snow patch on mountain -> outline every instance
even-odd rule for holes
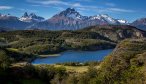
[[[119,24],[117,23],[119,22],[108,15],[106,14],[103,14],[99,15],[99,16],[110,24]]]
[[[127,24],[130,23],[126,20],[121,19],[117,19],[118,22],[122,24]]]

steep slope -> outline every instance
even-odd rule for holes
[[[121,84],[145,84],[146,82],[146,68],[145,70],[146,62],[146,39],[144,38],[142,39],[128,39],[121,42],[118,45],[112,54],[106,57],[104,61],[102,62],[100,70],[101,71],[98,76],[97,79],[97,81],[102,83],[103,84],[107,83],[108,81],[108,84],[112,84],[116,83]]]
[[[140,19],[139,19],[135,21],[130,25],[132,25],[140,29],[145,30],[146,30],[146,18],[142,18]]]

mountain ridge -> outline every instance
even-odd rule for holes
[[[29,27],[32,28],[37,28],[37,27],[42,29],[57,30],[74,30],[81,29],[85,27],[97,25],[110,25],[108,24],[117,25],[123,25],[123,23],[121,23],[116,19],[113,18],[106,14],[102,14],[93,16],[84,16],[82,15],[73,8],[67,8],[66,10],[62,11],[59,13],[55,15],[51,18],[46,20],[47,21],[37,23]]]
[[[29,15],[26,11],[20,18],[15,16],[8,15],[4,15],[0,14],[0,27],[7,28],[13,28],[14,30],[18,30],[35,29],[39,29],[56,30],[76,30],[91,26],[100,25],[131,25],[137,27],[141,29],[141,27],[144,24],[140,24],[139,22],[140,26],[135,25],[137,20],[132,23],[129,23],[128,21],[121,19],[116,19],[111,17],[107,14],[102,14],[91,16],[84,16],[82,15],[77,11],[73,8],[66,8],[68,9],[64,10],[48,19],[46,19],[40,16],[38,16],[34,13],[30,13]],[[145,25],[144,27],[143,29],[145,29]]]

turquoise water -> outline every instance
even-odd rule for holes
[[[82,62],[80,63],[91,61],[100,61],[104,59],[104,57],[111,53],[113,50],[114,49],[109,49],[107,50],[92,51],[66,51],[59,54],[61,55],[57,56],[53,56],[45,58],[38,58],[31,63],[33,64],[53,64],[57,63],[72,62]]]

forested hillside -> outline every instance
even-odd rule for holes
[[[118,42],[119,42],[124,39],[129,38],[142,38],[146,36],[146,33],[143,31],[131,26],[114,26],[110,25],[108,26],[94,26],[86,28],[81,30],[73,31],[57,31],[39,30],[33,30],[17,31],[13,31],[0,33],[0,41],[2,41],[1,44],[4,44],[8,46],[8,48],[15,49],[15,50],[30,54],[41,54],[56,53],[67,50],[98,50],[114,48]]]
[[[56,67],[56,65],[32,65],[30,64],[18,66],[12,66],[11,61],[11,55],[7,53],[9,52],[7,50],[5,51],[2,49],[0,52],[0,58],[1,56],[0,65],[0,78],[2,83],[12,83],[10,84],[20,83],[24,84],[26,83],[30,84],[35,82],[38,84],[58,84],[56,83],[63,84],[111,84],[145,84],[146,79],[145,72],[145,65],[146,65],[145,61],[146,43],[146,39],[144,38],[140,38],[142,39],[128,39],[123,41],[118,44],[112,53],[108,56],[99,64],[95,63],[96,64],[88,64],[90,65],[87,71],[83,73],[72,72],[68,72],[67,70],[63,65],[59,67]],[[79,65],[73,64],[75,65],[67,65],[70,66],[76,66],[81,67],[85,65]],[[94,67],[97,66],[98,66],[98,68]]]

